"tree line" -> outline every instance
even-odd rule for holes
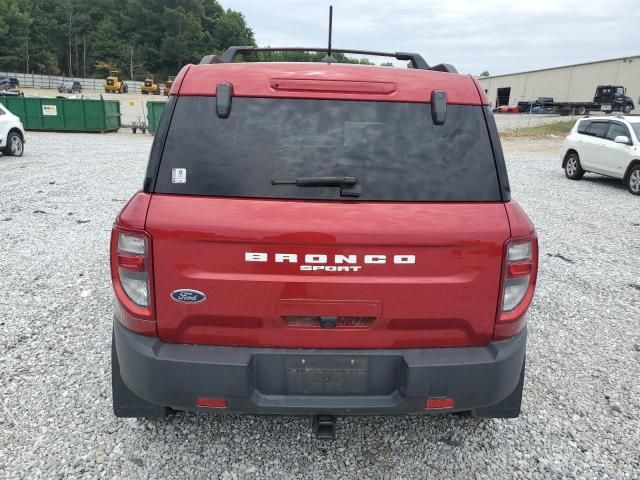
[[[241,12],[223,8],[216,0],[0,0],[0,71],[8,71],[81,77],[103,76],[110,70],[120,70],[125,78],[140,80],[150,74],[161,80],[170,75],[175,75],[184,64],[198,62],[205,54],[218,53],[232,45],[255,45],[254,35]]]

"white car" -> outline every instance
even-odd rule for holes
[[[23,126],[20,119],[9,111],[4,105],[0,104],[0,151],[7,156],[22,156],[24,151],[25,133]]]
[[[623,180],[632,194],[640,196],[640,116],[610,116],[608,117],[586,117],[578,120],[563,143],[562,166],[568,179],[580,180],[587,171]]]

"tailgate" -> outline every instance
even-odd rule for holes
[[[264,200],[155,194],[152,198],[145,227],[152,237],[156,318],[161,341],[198,344],[300,348],[409,348],[484,345],[492,339],[499,291],[503,244],[510,234],[503,203],[407,203]],[[207,298],[197,302],[177,302],[171,294],[182,289],[202,292]]]

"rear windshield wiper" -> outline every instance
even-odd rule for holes
[[[300,177],[293,179],[272,179],[271,181],[272,185],[294,185],[302,187],[316,187],[327,186],[332,187],[353,186],[357,184],[357,178],[351,176],[337,177],[332,176],[328,177]]]
[[[340,196],[345,197],[358,197],[361,193],[361,188],[356,177],[351,176],[335,177],[331,176],[329,177],[300,177],[293,179],[272,179],[271,181],[272,185],[294,185],[302,187],[340,187]]]

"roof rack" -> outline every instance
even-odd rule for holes
[[[266,47],[240,46],[230,46],[221,56],[213,55],[207,55],[202,58],[200,64],[232,63],[235,57],[240,54],[247,54],[261,52],[326,52],[327,48],[297,47],[282,47],[278,48]],[[457,70],[452,65],[446,64],[440,64],[430,67],[421,55],[416,53],[400,52],[381,52],[362,50],[332,49],[332,52],[347,54],[370,55],[388,57],[411,62],[413,68],[417,69],[437,71],[452,73],[457,73]]]

